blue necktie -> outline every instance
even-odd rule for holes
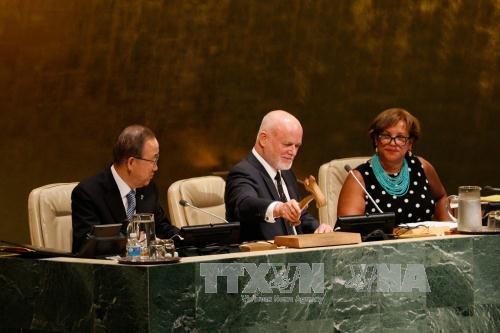
[[[126,195],[127,201],[127,212],[126,210],[127,219],[130,220],[135,211],[136,207],[136,203],[135,192],[136,191],[132,190]]]

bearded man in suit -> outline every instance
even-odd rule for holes
[[[72,252],[77,254],[86,239],[86,235],[91,232],[94,225],[122,223],[121,231],[126,235],[126,229],[131,213],[154,213],[156,235],[160,238],[169,238],[178,232],[178,229],[172,226],[164,210],[160,204],[158,190],[152,179],[158,169],[159,151],[159,144],[153,132],[147,127],[140,125],[133,125],[125,128],[119,136],[113,148],[113,163],[98,174],[79,183],[72,193],[72,213],[73,239]]]
[[[275,236],[293,234],[294,227],[298,233],[320,233],[333,231],[328,224],[321,224],[305,210],[301,210],[298,203],[300,199],[297,186],[297,180],[291,168],[294,159],[302,143],[303,128],[297,118],[284,110],[276,110],[270,112],[263,118],[254,147],[249,155],[230,170],[226,182],[225,194],[226,218],[230,221],[239,221],[241,226],[241,241],[264,240],[272,240]]]

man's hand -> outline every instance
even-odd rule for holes
[[[333,229],[330,225],[323,223],[322,224],[321,223],[317,229],[316,229],[314,233],[325,233],[332,232],[333,230]]]
[[[276,205],[273,214],[275,218],[281,217],[289,221],[294,226],[301,224],[300,218],[301,214],[301,210],[297,201],[293,199],[285,203],[280,203]]]

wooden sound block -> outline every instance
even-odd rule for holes
[[[262,251],[271,250],[277,249],[277,245],[272,243],[270,240],[270,242],[260,241],[256,241],[258,242],[253,242],[241,244],[239,247],[242,252]]]
[[[290,235],[286,236],[276,236],[274,242],[278,246],[285,246],[293,248],[304,248],[328,246],[352,244],[362,243],[361,236],[359,233],[343,232],[338,231],[336,232],[313,234]]]

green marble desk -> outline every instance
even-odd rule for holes
[[[0,331],[16,331],[20,328],[48,331],[92,332],[111,331],[121,332],[216,331],[251,332],[461,332],[500,332],[500,235],[474,236],[451,236],[367,243],[355,245],[301,250],[292,249],[186,258],[177,264],[148,266],[134,266],[120,265],[110,261],[61,258],[37,260],[8,257],[0,257]],[[208,293],[205,286],[206,278],[199,268],[208,263],[237,263],[259,267],[267,263],[284,265],[290,267],[295,263],[323,263],[323,288],[320,302],[298,302],[299,291],[293,290],[291,294],[278,294],[274,288],[270,301],[249,301],[244,299],[243,289],[251,279],[246,273],[238,279],[238,293],[227,293],[227,280],[220,277],[216,283],[217,293]],[[401,265],[402,277],[408,265],[424,266],[429,290],[391,291],[377,290],[376,283],[364,289],[349,283],[363,267],[379,265]]]

